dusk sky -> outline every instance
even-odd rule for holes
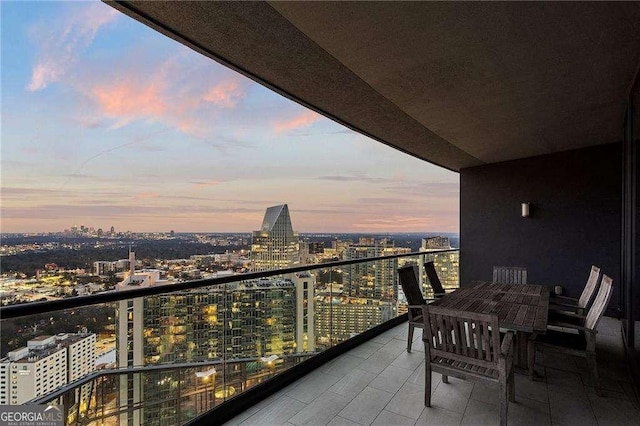
[[[2,31],[1,84],[1,232],[59,232],[74,225],[116,230],[178,232],[246,232],[259,229],[266,207],[287,202],[296,232],[458,232],[459,175],[409,156],[352,131],[277,94],[162,35],[100,2],[5,2],[0,2]]]

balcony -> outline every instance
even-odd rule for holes
[[[542,358],[538,364],[546,380],[532,383],[518,378],[516,398],[523,403],[511,406],[510,415],[529,423],[637,424],[638,418],[627,370],[640,381],[640,277],[638,187],[640,104],[638,3],[445,3],[413,2],[402,5],[389,3],[221,2],[158,2],[122,1],[108,3],[125,14],[335,121],[408,154],[460,173],[460,285],[490,278],[492,265],[527,266],[530,281],[563,286],[567,296],[578,296],[584,284],[583,274],[594,263],[614,278],[614,292],[607,315],[621,321],[606,320],[598,337],[601,374],[607,391],[604,398],[595,397],[583,374],[584,366],[569,358]],[[444,406],[426,410],[420,403],[400,405],[421,398],[420,391],[411,392],[421,353],[406,355],[395,346],[403,327],[385,331],[401,322],[388,294],[370,293],[379,301],[351,307],[376,305],[378,314],[369,331],[341,329],[349,321],[334,319],[334,288],[330,285],[325,300],[329,321],[318,335],[318,349],[299,356],[306,338],[295,336],[296,345],[273,341],[256,345],[239,334],[225,332],[204,351],[214,360],[195,364],[200,346],[189,346],[188,324],[173,320],[160,324],[171,337],[147,336],[158,349],[145,355],[162,366],[143,371],[144,356],[128,358],[126,351],[117,359],[123,366],[87,379],[89,395],[115,407],[113,412],[98,413],[96,404],[84,406],[78,402],[84,392],[75,384],[48,398],[60,398],[70,410],[67,423],[86,421],[96,415],[105,423],[126,419],[142,425],[145,408],[156,424],[210,421],[298,423],[319,407],[333,424],[407,423],[494,423],[496,408],[481,387],[453,381],[447,390],[440,382],[434,389]],[[130,290],[131,306],[121,297],[94,298],[90,303],[109,303],[108,309],[135,309],[135,298],[158,296],[144,289]],[[144,328],[139,316],[123,316],[118,327],[133,334]],[[385,380],[384,371],[399,364],[408,376],[400,381]],[[156,395],[136,391],[145,381],[166,388]],[[222,300],[233,294],[232,280],[209,283],[222,287]],[[243,344],[253,356],[237,359],[228,355]],[[266,322],[255,327],[276,326],[294,338],[289,324]],[[185,284],[175,290],[193,291],[210,284]],[[170,308],[188,312],[191,305],[181,300]],[[61,304],[48,304],[41,312],[70,308]],[[521,203],[530,203],[530,214],[524,218],[520,213]],[[317,379],[323,384],[313,388],[314,398],[304,392]],[[349,391],[353,397],[334,399],[331,394]],[[177,379],[166,380],[161,371],[172,371]],[[402,367],[410,358],[414,369]],[[212,323],[220,313],[209,312]],[[236,315],[232,305],[223,311]],[[75,309],[89,304],[81,299]]]
[[[558,283],[574,298],[582,292],[582,274],[594,263],[615,280],[609,315],[621,319],[627,362],[636,381],[640,381],[640,269],[639,182],[640,75],[638,61],[640,34],[636,29],[640,11],[639,3],[540,3],[392,2],[256,2],[248,3],[220,2],[177,4],[131,1],[108,2],[123,13],[198,52],[347,127],[412,156],[460,173],[461,286],[473,280],[489,280],[492,265],[526,266],[531,282]],[[521,217],[521,203],[529,203],[531,214]]]
[[[443,384],[435,372],[432,387],[432,407],[424,408],[424,353],[420,336],[416,336],[412,353],[407,353],[405,349],[407,325],[403,324],[381,334],[321,367],[266,399],[248,408],[225,424],[241,426],[275,424],[300,425],[457,425],[461,424],[486,425],[499,424],[498,388],[451,378],[449,384]],[[625,366],[620,321],[605,317],[598,327],[598,365],[604,391],[602,396],[597,396],[590,385],[585,360],[573,357],[538,353],[536,370],[544,376],[541,381],[530,381],[527,376],[516,374],[516,402],[509,405],[509,424],[522,425],[580,424],[585,425],[636,425],[640,416],[640,405],[637,394]]]
[[[96,309],[85,304],[96,298],[118,299],[116,303],[101,304],[102,309],[112,309],[117,319],[117,307],[126,305],[127,318],[139,297],[130,298],[130,292],[153,293],[146,296],[145,309],[164,312],[157,322],[144,325],[144,348],[131,351],[118,349],[114,355],[115,364],[88,374],[31,402],[63,404],[66,411],[66,424],[122,424],[129,421],[144,425],[219,423],[228,418],[227,425],[276,424],[354,424],[495,424],[499,421],[497,390],[485,385],[456,379],[445,385],[436,373],[433,385],[433,407],[424,408],[424,352],[420,333],[415,334],[412,353],[405,352],[407,326],[402,304],[387,300],[386,308],[373,310],[395,312],[392,318],[382,316],[354,332],[344,333],[339,304],[330,303],[329,323],[321,323],[322,309],[316,311],[316,347],[311,351],[295,351],[293,332],[287,344],[258,353],[249,347],[217,356],[193,351],[195,344],[202,345],[196,334],[195,316],[186,309],[193,297],[201,298],[197,311],[206,316],[247,309],[247,305],[236,305],[238,277],[230,277],[234,282],[213,286],[195,282],[181,284],[192,289],[169,292],[161,287],[124,291],[63,301],[78,306],[73,309],[46,315],[79,315],[79,311]],[[543,379],[534,382],[524,375],[516,375],[516,404],[510,404],[509,419],[510,424],[636,424],[640,414],[638,395],[625,364],[620,320],[605,317],[598,327],[598,364],[604,396],[598,396],[590,385],[585,362],[575,357],[538,353],[536,369]],[[373,269],[383,268],[393,272],[400,265],[433,260],[447,288],[457,288],[457,250],[428,253],[388,256],[373,261],[365,259],[318,266],[306,271],[329,279],[325,288],[320,282],[314,298],[317,303],[327,297],[333,301],[344,296],[344,291],[333,279],[357,270],[359,279],[368,277]],[[220,323],[222,347],[232,346],[238,337],[231,327]],[[281,283],[284,270],[254,274],[267,289],[270,274],[274,283]],[[204,295],[219,292],[225,297],[203,303]],[[358,313],[352,313],[343,319],[357,325]],[[143,364],[135,366],[130,360],[144,354]],[[15,315],[15,308],[3,308],[3,314]],[[394,273],[387,285],[397,289]],[[153,346],[163,340],[174,347]],[[37,307],[42,310],[50,309],[51,301]],[[116,336],[121,345],[127,334]],[[180,326],[189,329],[191,333],[182,333]],[[278,337],[284,336],[282,328],[278,328]],[[209,328],[207,336],[217,335]],[[23,312],[32,308],[16,307]],[[425,296],[430,296],[425,282]]]
[[[68,348],[69,377],[60,377],[63,386],[40,388],[31,400],[23,394],[10,403],[51,403],[64,406],[67,424],[115,424],[178,425],[197,420],[202,415],[213,415],[219,419],[230,416],[251,401],[256,401],[316,368],[347,350],[406,320],[406,303],[397,282],[397,267],[407,264],[421,265],[426,261],[433,261],[445,288],[458,288],[458,250],[436,250],[337,262],[167,285],[136,285],[96,295],[25,305],[2,307],[2,330],[15,330],[17,325],[29,325],[56,336],[39,339],[31,329],[18,332],[30,336],[29,347],[40,341],[48,343],[47,352],[23,353],[17,350],[1,361],[13,369],[11,382],[21,387],[29,377],[35,377],[36,388],[43,386],[37,378],[47,370],[50,353],[66,351],[71,318],[80,318],[89,329],[72,339],[86,339],[95,347],[96,333],[103,352],[96,360],[92,348],[86,347],[82,358]],[[21,337],[7,332],[2,338],[15,345]],[[424,296],[431,297],[431,290],[423,273]]]

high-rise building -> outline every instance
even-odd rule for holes
[[[421,252],[422,251],[451,249],[450,241],[448,237],[440,236],[433,237],[422,238]]]
[[[296,344],[297,352],[312,352],[316,350],[315,315],[315,276],[308,272],[300,272],[291,275],[296,288]]]
[[[433,292],[424,271],[424,262],[432,261],[439,278],[445,290],[455,289],[459,287],[459,251],[442,252],[440,253],[433,251],[451,249],[449,238],[442,236],[423,238],[420,251],[425,253],[422,257],[419,267],[419,272],[420,281],[425,293],[429,297],[433,297]]]
[[[253,262],[252,270],[256,272],[290,267],[299,262],[300,253],[298,235],[293,230],[287,204],[284,204],[267,208],[262,224],[261,229],[253,232],[251,251],[251,258]]]
[[[116,273],[126,271],[130,269],[130,263],[129,259],[123,259],[115,261],[97,261],[93,262],[93,273],[96,275],[104,276],[110,273]]]
[[[114,262],[108,261],[95,261],[93,264],[93,271],[94,275],[103,276],[107,275],[111,272],[115,272],[115,267]]]
[[[6,358],[0,359],[0,404],[7,404],[11,405],[22,404],[40,396],[45,395],[66,384],[82,377],[95,370],[95,357],[96,335],[92,333],[79,333],[75,334],[61,333],[54,336],[39,336],[28,341],[26,347],[17,349],[8,353]],[[82,397],[88,398],[88,394]]]
[[[311,273],[289,274],[281,278],[266,278],[226,284],[222,286],[128,300],[118,301],[117,346],[117,359],[120,367],[139,366],[162,363],[185,363],[238,358],[257,358],[315,351],[316,341],[314,330],[314,294],[315,278]],[[162,409],[156,407],[152,410],[137,409],[122,413],[120,423],[132,422],[136,424],[154,425],[180,423],[178,418],[172,419],[170,413],[178,413],[173,379],[167,375],[161,380],[136,380],[133,373],[131,379],[120,383],[119,401],[120,407],[134,407],[145,400],[163,400]],[[260,271],[291,266],[299,257],[297,236],[292,229],[287,205],[268,208],[261,231],[253,233],[256,256],[252,258]],[[129,262],[131,268],[125,279],[116,287],[119,291],[146,286],[163,285],[154,271],[135,271],[135,255],[131,252]],[[159,412],[165,412],[161,420]]]
[[[397,300],[397,272],[398,264],[397,259],[388,259],[361,263],[345,266],[343,270],[343,285],[346,295],[353,297],[358,297],[382,300]],[[351,245],[344,250],[344,260],[364,259],[410,252],[409,248],[397,248],[385,239],[374,241],[367,239],[360,239],[361,243],[366,244]]]
[[[324,349],[348,339],[373,327],[391,319],[396,316],[396,304],[391,301],[386,302],[372,299],[332,295],[330,296],[320,296],[316,298],[315,312],[316,330],[318,345]]]
[[[397,311],[398,286],[397,281],[397,259],[387,259],[348,265],[342,268],[342,286],[331,290],[330,296],[321,294],[316,297],[315,315],[316,319],[316,332],[319,346],[340,342],[394,317]],[[344,247],[344,260],[365,259],[411,252],[409,248],[397,248],[389,241],[385,239],[360,238],[358,244]]]
[[[323,253],[324,249],[324,242],[320,241],[318,242],[309,242],[308,245],[308,250],[310,254],[319,254]]]

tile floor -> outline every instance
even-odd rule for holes
[[[340,356],[232,419],[225,425],[332,425],[499,425],[499,403],[497,389],[483,384],[451,378],[449,384],[442,383],[439,374],[434,373],[432,388],[432,407],[424,408],[424,355],[420,332],[416,332],[412,354],[405,350],[407,325],[403,324]],[[509,425],[640,425],[640,409],[636,393],[626,370],[619,321],[605,317],[601,322],[597,339],[598,347],[598,365],[604,396],[598,396],[591,387],[586,364],[583,359],[556,354],[538,353],[536,369],[544,378],[533,383],[525,376],[516,374],[516,402],[509,405],[508,420]]]

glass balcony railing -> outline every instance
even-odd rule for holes
[[[361,259],[168,285],[160,283],[147,287],[129,285],[112,292],[51,302],[5,307],[1,309],[2,349],[7,356],[0,361],[0,386],[5,386],[2,404],[47,403],[63,406],[67,425],[92,424],[181,425],[244,395],[253,389],[278,380],[283,374],[335,350],[357,336],[385,323],[391,323],[406,312],[406,301],[398,283],[397,268],[406,264],[422,265],[426,261],[433,261],[444,288],[458,288],[458,250],[447,250]],[[427,299],[433,296],[424,271],[420,266],[420,279]]]

